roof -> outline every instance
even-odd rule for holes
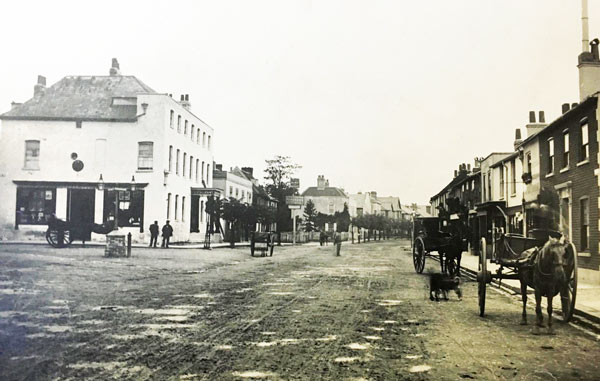
[[[401,206],[400,198],[398,197],[378,197],[383,209],[386,210],[399,211],[401,208],[400,204]]]
[[[115,98],[134,98],[139,94],[157,94],[154,90],[133,76],[118,76],[67,76],[24,103],[1,115],[0,119],[29,120],[101,120],[128,121],[136,118],[137,108],[135,104],[123,102],[119,105],[112,104]]]
[[[314,187],[308,187],[302,194],[302,196],[315,197],[338,197],[349,198],[346,194],[342,189],[334,187],[326,187],[322,188]]]

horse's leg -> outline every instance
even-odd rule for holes
[[[527,325],[526,302],[527,304],[527,283],[525,279],[523,279],[524,275],[522,275],[520,281],[522,300],[522,307],[523,305],[522,312],[522,319],[520,324],[523,325]]]
[[[539,328],[544,326],[543,325],[543,317],[541,305],[541,298],[542,300],[541,290],[539,290],[539,284],[538,287],[535,287],[536,312],[536,324],[535,324],[533,329],[533,333],[537,335],[541,333],[540,332]]]
[[[547,302],[548,324],[548,334],[552,335],[556,334],[552,326],[552,317],[553,307],[552,305],[553,301],[554,289],[554,285],[552,284],[548,286],[547,293],[548,291],[547,298]]]
[[[443,274],[445,270],[444,271],[445,258],[444,253],[440,251],[439,253],[439,257],[441,269],[441,273]]]
[[[459,276],[460,276],[460,269],[462,254],[462,250],[458,252],[457,258],[456,275]]]

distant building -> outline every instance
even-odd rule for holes
[[[253,167],[242,167],[241,170],[252,183],[252,205],[257,208],[267,208],[271,210],[274,215],[277,210],[278,201],[274,198],[270,196],[263,186],[259,184],[258,180],[253,175]],[[253,230],[261,232],[272,231],[272,232],[277,231],[277,224],[275,220],[269,224],[258,222]]]
[[[68,76],[46,88],[46,79],[39,75],[32,99],[24,103],[14,103],[11,110],[1,115],[0,166],[0,237],[15,238],[37,235],[46,230],[46,220],[52,214],[75,223],[103,223],[117,219],[120,227],[133,234],[134,241],[150,239],[145,229],[156,219],[161,225],[169,218],[174,230],[173,241],[188,241],[194,233],[204,238],[204,206],[208,196],[216,193],[212,186],[212,173],[214,129],[192,113],[188,94],[177,101],[167,94],[158,93],[134,76],[121,75],[118,60],[114,59],[108,76]]]
[[[349,196],[349,209],[351,217],[358,217],[367,214],[378,214],[382,211],[382,206],[381,202],[377,198],[377,192],[358,192],[357,194],[353,194]]]
[[[378,201],[380,202],[381,206],[381,214],[388,218],[396,220],[402,220],[402,207],[401,202],[399,197],[393,197],[378,197]]]
[[[324,178],[324,176],[320,175],[317,180],[317,186],[308,188],[301,194],[304,198],[304,205],[310,199],[315,205],[316,211],[325,214],[333,215],[336,212],[343,212],[345,204],[348,204],[349,198],[345,191],[343,189],[329,186],[329,181]]]

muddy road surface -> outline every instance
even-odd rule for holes
[[[598,379],[600,374],[600,344],[573,327],[556,322],[557,335],[531,335],[532,326],[520,326],[520,306],[516,298],[488,291],[485,319],[478,316],[476,283],[464,281],[462,301],[452,292],[449,301],[430,302],[428,276],[414,273],[408,241],[399,240],[355,245],[343,244],[341,257],[334,257],[333,246],[276,247],[274,257],[251,258],[248,248],[204,250],[182,249],[134,249],[132,258],[106,259],[101,247],[55,249],[36,245],[0,245],[0,380],[320,380],[441,380],[480,379],[561,380]],[[425,272],[437,269],[436,263],[430,261]]]

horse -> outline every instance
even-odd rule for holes
[[[552,325],[552,311],[553,313],[552,301],[553,297],[563,290],[566,282],[566,278],[563,263],[563,258],[565,254],[566,246],[564,238],[557,239],[557,238],[550,237],[540,250],[535,249],[532,256],[525,261],[518,268],[519,278],[521,286],[522,303],[523,305],[521,325],[527,325],[526,307],[527,297],[527,286],[532,287],[535,291],[536,309],[536,322],[533,329],[533,334],[540,335],[540,328],[544,327],[541,301],[544,295],[547,299],[548,327],[548,334],[555,334]]]

